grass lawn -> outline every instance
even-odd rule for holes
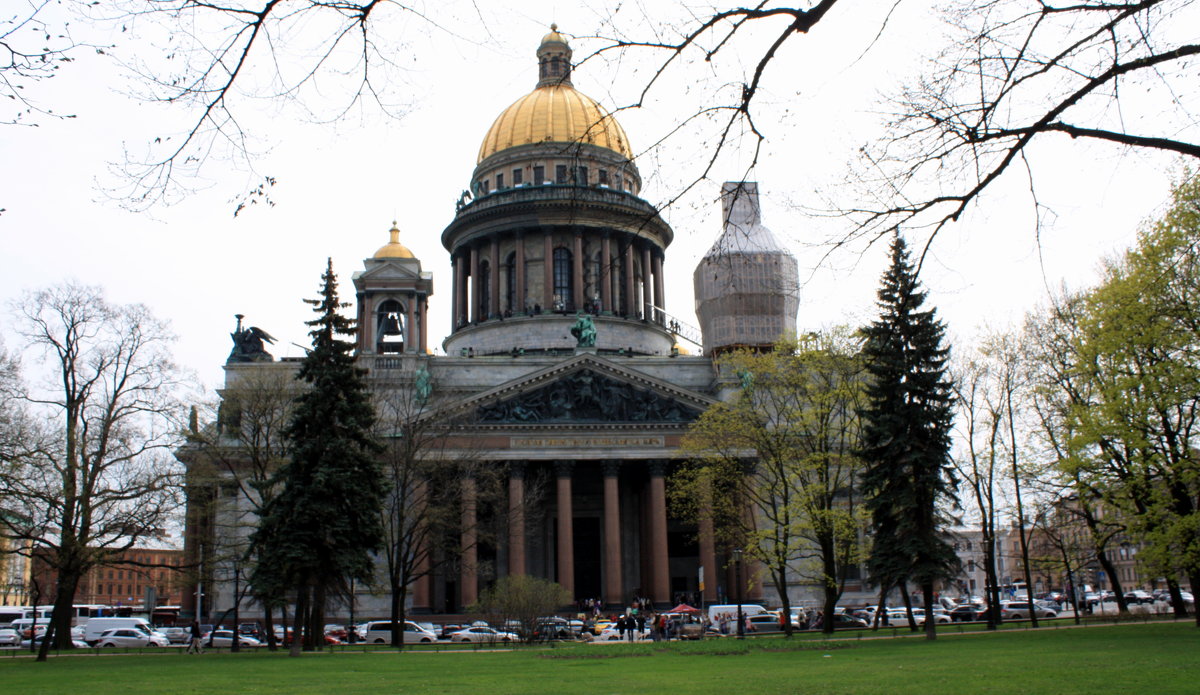
[[[866,694],[1013,693],[1040,695],[1056,693],[1158,695],[1200,692],[1200,630],[1188,622],[946,636],[931,644],[920,639],[851,640],[829,644],[778,639],[722,640],[676,645],[572,645],[506,652],[351,651],[305,655],[298,659],[267,653],[185,655],[177,653],[141,655],[83,653],[57,657],[42,665],[27,658],[0,657],[0,679],[5,691],[27,695],[189,694],[372,695],[392,694],[571,695],[646,693],[654,695],[828,693]]]

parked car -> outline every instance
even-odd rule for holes
[[[964,604],[955,607],[947,612],[952,622],[966,622],[979,620],[984,617],[982,613],[981,609],[969,604]]]
[[[1154,597],[1150,592],[1143,590],[1133,590],[1126,592],[1124,596],[1127,604],[1151,604],[1155,601]]]
[[[833,621],[834,629],[855,629],[868,628],[869,624],[863,619],[844,613],[834,613],[831,617]]]
[[[392,621],[372,621],[359,626],[358,640],[370,644],[391,644],[392,635]],[[411,621],[405,621],[402,639],[405,644],[418,643],[432,643],[438,641],[438,634],[425,629]]]
[[[125,627],[123,628],[113,628],[102,632],[95,641],[96,645],[100,647],[125,647],[129,648],[152,647],[165,647],[170,645],[170,641],[159,633],[148,633],[138,629]]]
[[[219,648],[232,646],[234,634],[232,630],[224,629],[218,629],[210,632],[202,637],[202,643],[206,646]],[[262,642],[254,638],[239,634],[238,639],[239,646],[254,647],[262,646]]]
[[[614,641],[629,640],[628,633],[623,637],[614,624],[604,628],[596,638],[596,640],[603,641]],[[635,640],[644,640],[649,638],[650,632],[648,627],[640,631],[634,628]]]
[[[515,633],[498,631],[493,628],[476,626],[463,629],[451,633],[450,638],[451,642],[468,643],[482,643],[509,642],[518,641],[519,637]]]
[[[13,647],[18,646],[21,640],[21,636],[16,630],[9,628],[0,629],[0,646],[5,647]]]
[[[1029,602],[1017,601],[1005,601],[1000,603],[1001,607],[1000,615],[1002,620],[1022,620],[1029,619],[1034,612],[1038,618],[1052,618],[1057,617],[1057,612],[1040,607],[1036,603],[1031,605]]]
[[[183,627],[165,627],[157,630],[166,637],[171,644],[187,644],[190,640],[190,629]]]
[[[40,634],[32,640],[28,639],[25,639],[20,642],[19,647],[23,649],[32,649],[40,647],[41,643],[44,638],[44,634]],[[72,642],[73,647],[80,649],[90,648],[91,645],[77,638],[73,637]]]

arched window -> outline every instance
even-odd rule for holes
[[[479,277],[476,285],[477,305],[477,315],[481,321],[489,318],[490,296],[490,274],[491,270],[487,261],[481,261],[479,265]]]
[[[375,329],[376,347],[376,352],[380,354],[403,352],[406,334],[405,317],[404,307],[397,300],[389,299],[379,304],[376,313]]]
[[[506,257],[504,270],[505,284],[504,307],[505,315],[509,315],[519,310],[516,295],[516,256],[515,252],[510,252]]]
[[[568,249],[560,247],[553,251],[553,261],[554,297],[556,311],[574,311],[574,303],[572,294],[573,282],[573,270],[572,253]]]

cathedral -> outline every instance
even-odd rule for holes
[[[711,532],[673,516],[666,488],[686,427],[710,405],[737,395],[738,377],[722,373],[713,359],[727,349],[768,346],[795,330],[799,299],[797,261],[762,224],[756,183],[730,182],[722,187],[723,227],[694,274],[696,320],[682,320],[666,312],[671,284],[664,276],[664,259],[675,233],[652,203],[640,198],[642,181],[629,138],[612,114],[572,85],[572,51],[554,26],[537,47],[537,79],[532,91],[501,112],[484,132],[469,185],[440,238],[450,258],[450,278],[436,277],[439,290],[451,294],[451,335],[430,336],[428,310],[436,279],[404,244],[399,226],[353,277],[358,362],[374,391],[405,387],[437,403],[436,412],[469,416],[446,445],[500,474],[511,512],[486,542],[462,543],[462,557],[423,574],[411,587],[409,614],[462,612],[499,576],[527,574],[554,580],[576,597],[619,607],[639,596],[665,606],[682,597],[707,603],[727,599],[733,581],[730,558],[714,544]],[[258,352],[233,354],[226,366],[226,392],[253,381],[258,374],[295,370],[295,360],[274,361],[260,346]],[[196,562],[223,526],[210,515],[191,510],[187,551]],[[207,615],[229,608],[236,588],[210,559],[206,572]],[[359,616],[387,615],[388,595],[363,587],[355,595]],[[475,506],[463,504],[463,529],[476,527]],[[771,602],[771,587],[759,587],[746,597]],[[440,338],[444,355],[433,355],[429,346]],[[246,604],[240,612],[252,616],[257,608]]]

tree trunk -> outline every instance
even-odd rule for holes
[[[906,610],[906,614],[909,627],[911,632],[917,632],[918,628],[915,622],[911,598],[907,586],[907,580],[900,582],[899,586],[903,602]]]
[[[1119,613],[1124,614],[1128,612],[1127,604],[1124,595],[1120,579],[1113,564],[1109,558],[1105,550],[1097,548],[1097,559],[1101,565],[1108,574],[1119,610]],[[1101,601],[1101,609],[1103,604]]]
[[[999,599],[999,589],[998,574],[996,568],[996,551],[994,535],[988,537],[985,547],[985,579],[986,585],[984,593],[986,604],[987,630],[996,630],[1001,622]]]
[[[301,582],[297,588],[296,603],[293,616],[293,629],[289,649],[289,657],[300,657],[302,649],[302,637],[305,624],[305,617],[308,613],[308,598],[309,588],[306,582]]]
[[[926,640],[937,640],[936,621],[933,611],[934,594],[933,583],[930,581],[922,584],[923,601],[925,605],[925,619],[924,624]]]
[[[269,651],[273,652],[277,650],[277,643],[275,637],[273,619],[273,611],[270,602],[263,600],[263,611],[265,626],[266,640],[267,646]]]
[[[324,636],[325,610],[327,599],[327,586],[322,582],[313,587],[313,596],[310,611],[307,650],[323,651],[325,642]]]
[[[886,584],[881,584],[879,600],[872,624],[872,629],[876,631],[886,615],[886,596],[891,587]]]
[[[1081,621],[1079,613],[1078,596],[1074,574],[1068,554],[1065,547],[1061,545],[1059,547],[1067,574],[1068,591],[1073,611],[1075,624],[1079,625]]]
[[[71,630],[73,619],[73,608],[74,598],[81,573],[71,568],[60,570],[60,573],[52,615],[45,635],[38,650],[37,661],[46,662],[52,642],[56,649],[73,649]],[[31,640],[36,637],[36,628],[31,634]]]

